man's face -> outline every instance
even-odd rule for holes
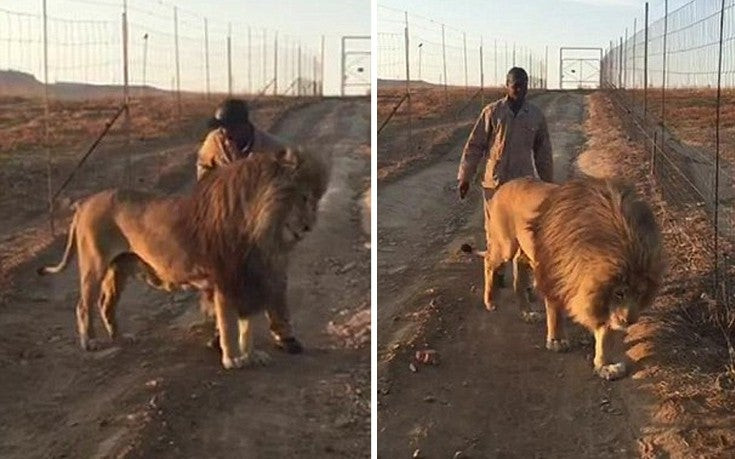
[[[507,81],[506,87],[508,96],[510,100],[520,101],[524,99],[527,93],[528,89],[528,83],[527,78],[521,77],[512,74],[508,76]]]

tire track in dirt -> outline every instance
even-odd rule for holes
[[[511,292],[501,291],[499,312],[487,313],[481,305],[482,262],[456,254],[460,243],[470,239],[479,247],[484,247],[481,203],[476,189],[468,202],[457,202],[455,176],[462,145],[458,144],[443,162],[379,190],[378,213],[379,234],[389,242],[387,253],[379,249],[379,431],[378,448],[380,457],[406,457],[419,448],[421,457],[451,457],[459,450],[467,457],[622,457],[635,455],[635,408],[625,393],[633,387],[631,380],[607,383],[593,375],[590,359],[592,350],[588,338],[579,339],[569,354],[555,354],[544,350],[545,324],[527,325],[521,321]],[[571,169],[571,162],[584,144],[583,124],[586,100],[582,93],[552,92],[537,96],[534,101],[546,114],[554,149],[556,180],[564,178]],[[408,368],[414,349],[427,346],[438,351],[441,364],[435,367],[420,366],[417,373]]]
[[[351,313],[369,301],[369,252],[364,249],[365,236],[360,233],[358,198],[369,175],[369,102],[362,100],[325,100],[289,112],[277,126],[276,133],[310,147],[332,150],[335,161],[333,176],[316,229],[295,250],[290,272],[289,299],[296,332],[307,348],[302,356],[288,356],[272,349],[263,318],[256,319],[256,345],[271,351],[274,362],[269,368],[227,372],[221,369],[218,356],[203,345],[212,330],[212,324],[201,325],[194,296],[187,294],[164,295],[131,281],[117,308],[122,330],[136,333],[138,343],[97,353],[82,353],[77,347],[73,313],[78,284],[76,266],[56,278],[38,280],[31,271],[37,264],[54,261],[60,255],[59,243],[19,270],[15,296],[0,317],[0,407],[0,456],[7,457],[183,457],[264,457],[326,454],[359,457],[369,451],[369,347],[349,349],[325,331],[329,321]]]

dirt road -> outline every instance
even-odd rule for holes
[[[607,383],[594,376],[591,367],[591,340],[576,333],[572,352],[556,355],[544,349],[544,324],[523,324],[509,290],[501,292],[498,311],[488,314],[481,305],[482,262],[457,254],[460,243],[470,240],[478,247],[484,247],[481,206],[477,189],[465,203],[457,200],[455,178],[462,142],[449,151],[444,161],[378,190],[379,358],[379,457],[407,457],[419,450],[418,457],[622,457],[636,455],[636,421],[641,403],[626,396],[633,383],[629,380]],[[586,102],[584,94],[555,92],[536,96],[534,102],[546,113],[554,150],[556,179],[564,178],[585,141],[583,126]],[[415,349],[431,348],[438,351],[440,365],[409,367]]]
[[[193,295],[186,294],[166,295],[131,282],[117,309],[124,331],[136,333],[137,343],[121,348],[115,347],[96,353],[83,353],[77,347],[73,314],[77,293],[76,265],[57,277],[38,279],[32,268],[60,257],[61,239],[37,259],[27,261],[16,272],[10,300],[0,311],[0,457],[31,457],[365,457],[369,456],[370,372],[369,343],[358,347],[347,338],[330,333],[330,320],[340,324],[368,306],[370,286],[369,255],[361,229],[361,197],[369,176],[369,102],[365,100],[333,100],[325,100],[291,111],[277,123],[276,133],[310,148],[329,149],[334,155],[333,179],[321,205],[318,227],[294,250],[288,296],[296,332],[307,349],[302,356],[290,356],[272,349],[265,320],[256,320],[256,345],[269,351],[274,360],[269,368],[224,372],[215,352],[203,346],[213,326],[201,323]],[[173,190],[190,186],[191,174],[168,186]],[[193,144],[181,150],[192,152]]]

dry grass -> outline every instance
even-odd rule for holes
[[[665,120],[667,125],[682,142],[692,146],[703,147],[713,152],[715,147],[716,105],[716,89],[701,88],[703,89],[668,89],[665,94],[666,102]],[[725,89],[721,93],[720,136],[722,158],[735,165],[735,89]],[[660,88],[648,89],[648,112],[657,119],[661,120],[662,110],[662,93]],[[642,90],[627,91],[642,107],[644,98]]]
[[[411,106],[411,119],[412,137],[408,139],[408,105],[405,100],[378,137],[378,180],[383,181],[392,179],[419,165],[445,154],[459,139],[468,135],[470,128],[483,106],[482,95],[485,105],[503,96],[503,90],[499,88],[486,88],[481,96],[474,87],[469,89],[452,87],[446,93],[442,87],[425,86],[412,89]],[[403,87],[379,88],[378,95],[378,127],[385,120],[404,94]]]
[[[214,113],[214,107],[221,98],[213,96],[210,100],[198,95],[182,96],[182,116],[178,117],[178,105],[173,97],[132,98],[130,107],[132,136],[135,141],[159,140],[183,133],[200,133],[204,127],[206,119]],[[52,149],[76,148],[92,143],[121,105],[120,99],[83,101],[53,101],[50,105],[50,127],[49,138]],[[44,107],[41,99],[14,97],[0,97],[0,129],[4,133],[0,140],[0,156],[44,148]],[[256,112],[263,107],[287,105],[293,102],[285,97],[279,102],[267,98],[251,103]],[[124,135],[122,115],[109,132],[111,141],[121,141]]]

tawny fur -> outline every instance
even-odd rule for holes
[[[80,272],[81,294],[77,309],[77,322],[82,347],[88,349],[94,334],[90,318],[90,308],[99,305],[107,329],[113,339],[118,336],[114,321],[114,307],[128,277],[135,274],[155,287],[164,289],[187,288],[213,291],[218,326],[228,328],[229,333],[221,333],[224,365],[229,368],[242,365],[241,357],[233,347],[238,317],[243,319],[263,309],[273,299],[285,302],[285,295],[272,289],[271,281],[286,269],[287,251],[315,224],[318,203],[327,188],[328,170],[326,162],[294,150],[288,150],[276,155],[255,155],[218,170],[199,183],[191,195],[170,197],[139,191],[112,189],[92,195],[78,205],[70,229],[69,239],[62,261],[58,266],[39,268],[39,274],[60,272],[65,267],[76,244]],[[248,325],[240,324],[240,348],[249,347]]]
[[[513,180],[499,187],[491,201],[491,243],[485,255],[485,306],[492,302],[492,272],[521,251],[527,255],[534,272],[537,288],[545,300],[547,319],[547,348],[557,351],[565,350],[568,345],[564,336],[561,318],[564,312],[595,334],[596,344],[594,365],[599,375],[607,379],[622,377],[626,371],[624,363],[610,363],[607,351],[611,329],[623,330],[638,319],[640,312],[652,303],[661,282],[665,268],[660,232],[650,207],[637,196],[632,187],[621,182],[585,177],[555,185],[528,178]]]

